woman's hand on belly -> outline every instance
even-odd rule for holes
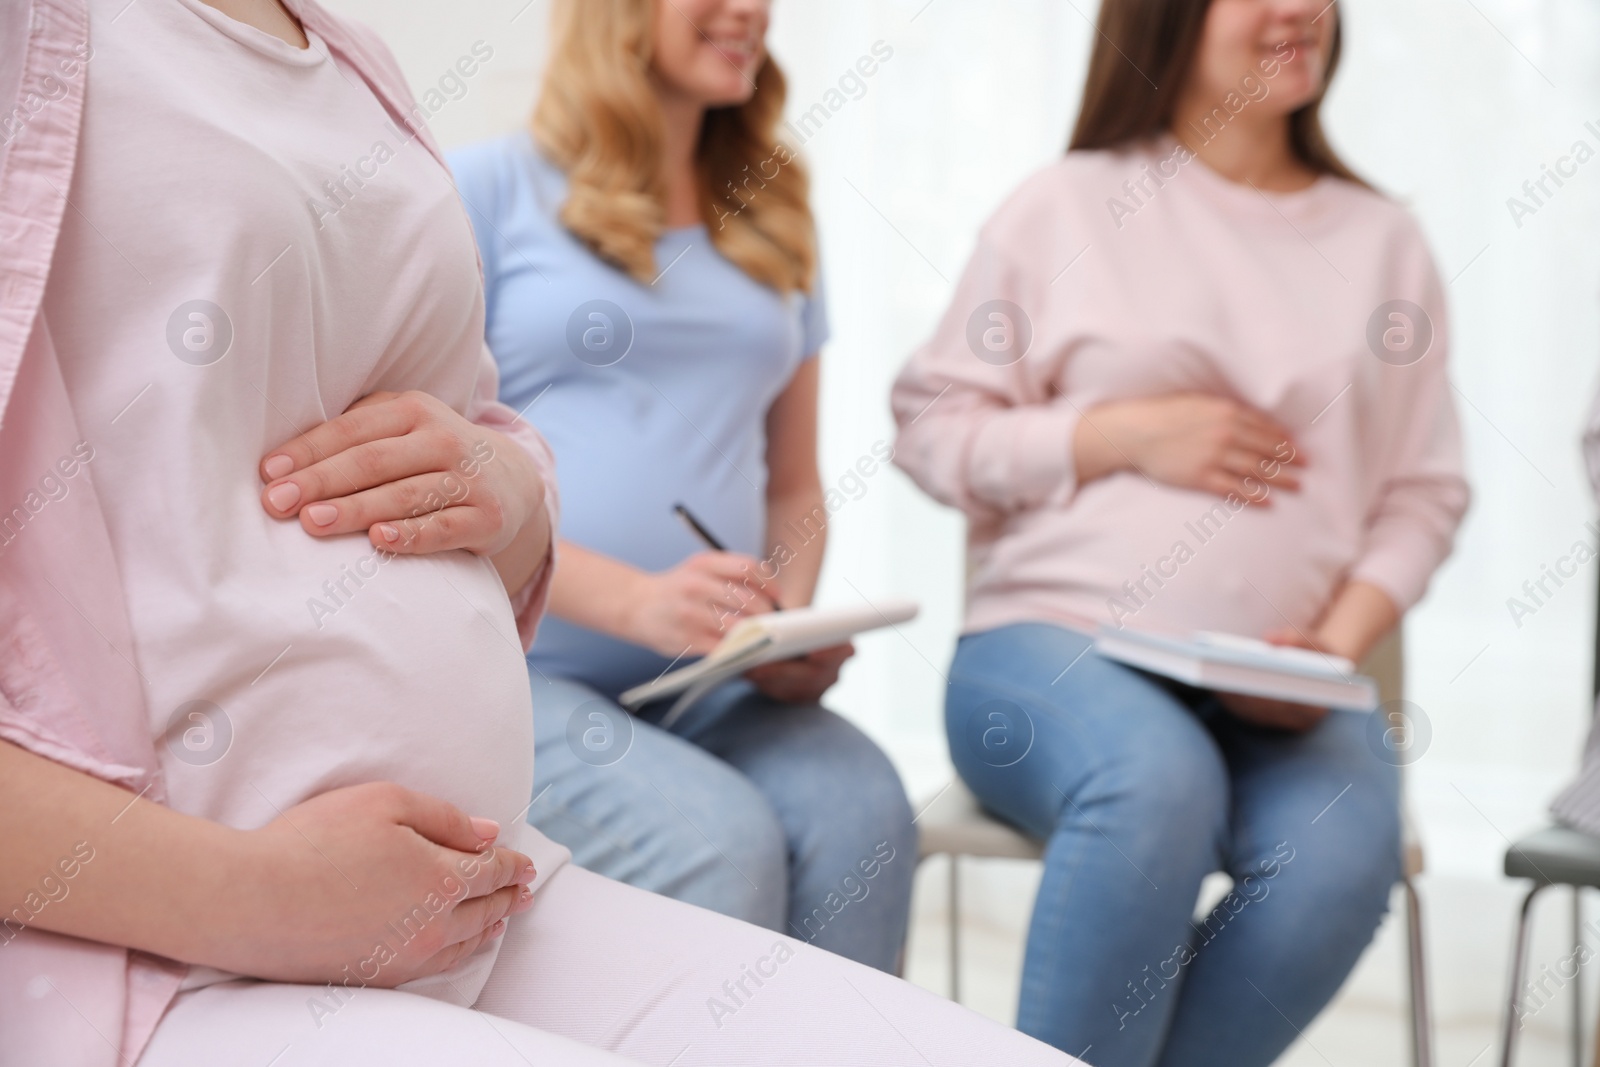
[[[244,859],[235,881],[233,936],[201,962],[262,979],[314,983],[346,981],[386,988],[446,970],[504,931],[504,920],[531,907],[534,867],[526,855],[491,845],[500,828],[491,820],[471,818],[445,802],[386,782],[332,790],[293,807],[263,828],[245,833]]]
[[[1296,491],[1300,485],[1291,468],[1305,464],[1288,432],[1266,414],[1225,398],[1206,394],[1186,393],[1153,398],[1112,402],[1089,409],[1077,426],[1073,443],[1075,464],[1080,485],[1122,470],[1134,470],[1155,481],[1178,488],[1198,490],[1225,497],[1234,494],[1253,504],[1266,505],[1272,488]]]
[[[417,555],[462,549],[494,559],[509,589],[518,590],[532,577],[547,551],[550,532],[542,477],[529,454],[508,437],[474,423],[429,394],[379,392],[360,399],[344,413],[273,450],[261,462],[259,473],[266,485],[260,498],[268,513],[279,518],[298,517],[304,531],[319,538],[365,530],[373,546],[393,553]]]

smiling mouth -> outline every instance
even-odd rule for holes
[[[1263,47],[1263,51],[1274,54],[1278,52],[1285,46],[1290,47],[1296,54],[1315,51],[1318,42],[1315,36],[1303,36],[1294,38],[1287,38],[1272,42]]]
[[[728,60],[742,67],[749,65],[759,57],[761,47],[759,38],[753,36],[721,37],[708,37],[710,44]]]

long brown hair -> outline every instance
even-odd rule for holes
[[[1191,73],[1211,0],[1102,0],[1080,113],[1067,150],[1114,149],[1167,131],[1173,120],[1179,96]],[[1342,51],[1342,23],[1336,3],[1329,3],[1334,20],[1332,45],[1322,86],[1314,98],[1288,116],[1290,148],[1298,160],[1313,171],[1366,185],[1337,155],[1326,137],[1320,118],[1320,106],[1337,69]]]
[[[559,214],[564,225],[597,255],[647,284],[656,276],[654,245],[665,228],[666,190],[663,178],[663,118],[650,78],[656,5],[654,0],[556,0],[551,54],[532,119],[533,134],[545,154],[568,175],[568,197]],[[817,257],[814,221],[808,203],[808,177],[796,155],[776,137],[787,91],[783,74],[769,54],[756,74],[754,95],[742,105],[708,110],[695,152],[702,211],[714,246],[749,277],[783,292],[812,288]]]

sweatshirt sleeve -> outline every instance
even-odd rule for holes
[[[498,401],[498,369],[486,343],[481,352],[479,373],[472,398],[465,416],[476,424],[495,430],[510,437],[531,456],[543,482],[545,513],[551,531],[546,558],[525,587],[512,596],[512,606],[525,652],[531,649],[538,625],[547,607],[554,568],[559,514],[559,499],[553,455],[542,436],[510,408]]]
[[[980,521],[996,521],[1011,512],[1068,502],[1076,489],[1072,441],[1080,413],[1068,397],[1055,395],[1051,385],[1060,356],[1033,349],[1033,322],[1044,302],[1036,293],[1039,282],[1014,269],[990,226],[983,233],[933,338],[912,356],[892,387],[891,402],[898,429],[894,460],[926,493]]]
[[[1433,343],[1420,359],[1407,365],[1380,364],[1377,391],[1384,426],[1376,427],[1375,439],[1389,444],[1378,458],[1382,471],[1367,516],[1363,549],[1348,577],[1383,588],[1403,613],[1421,599],[1435,570],[1451,554],[1455,533],[1470,503],[1470,490],[1465,477],[1460,427],[1448,372],[1448,321],[1442,287],[1418,234],[1416,238],[1424,274],[1421,305],[1433,332]]]

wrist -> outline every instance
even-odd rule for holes
[[[1135,466],[1128,453],[1123,431],[1123,404],[1102,404],[1084,412],[1074,430],[1072,446],[1074,467],[1078,483],[1083,484]]]
[[[539,529],[538,523],[547,523],[545,516],[545,486],[543,476],[532,456],[517,440],[502,432],[489,430],[488,459],[483,464],[504,462],[510,465],[509,485],[513,487],[515,506],[507,510],[507,514],[516,524],[507,537],[505,531],[500,534],[503,543],[489,545],[481,554],[493,556],[506,551],[528,529]],[[484,470],[480,467],[473,473],[467,473],[468,478],[481,477]]]
[[[240,830],[207,820],[182,816],[184,825],[169,827],[176,831],[169,849],[164,849],[172,877],[163,907],[158,953],[181,961],[247,973],[240,932],[269,926],[275,919],[262,905],[274,895],[273,880],[280,874],[280,865],[257,844],[262,832]]]
[[[1391,598],[1381,588],[1356,580],[1343,587],[1330,606],[1316,632],[1318,644],[1331,653],[1344,657],[1359,665],[1400,622],[1401,613]]]
[[[1342,658],[1359,665],[1365,657],[1365,651],[1351,637],[1336,632],[1318,631],[1314,636],[1314,644],[1325,654]]]
[[[655,599],[658,576],[649,572],[629,568],[612,589],[605,628],[616,636],[635,644],[649,645],[644,631],[643,620],[646,607]]]

